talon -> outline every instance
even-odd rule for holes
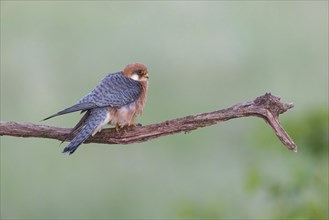
[[[116,132],[119,133],[121,128],[121,126],[117,123],[115,127]]]
[[[136,127],[137,126],[136,123],[132,122],[127,126],[132,127]]]

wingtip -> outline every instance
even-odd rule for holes
[[[45,121],[58,115],[59,114],[55,114],[53,115],[52,115],[41,120],[41,121]]]

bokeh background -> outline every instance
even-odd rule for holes
[[[137,122],[148,124],[183,116],[225,108],[239,102],[251,100],[267,92],[281,96],[283,102],[294,102],[295,107],[281,116],[282,124],[298,145],[298,154],[287,150],[276,137],[269,126],[257,118],[243,118],[196,130],[191,133],[168,136],[145,143],[126,145],[85,144],[72,156],[63,155],[58,140],[1,136],[1,219],[23,219],[174,218],[251,218],[277,219],[298,218],[315,219],[328,218],[328,1],[237,1],[173,2],[127,1],[123,2],[101,1],[1,1],[1,120],[29,122],[65,127],[73,127],[81,115],[76,113],[40,122],[45,117],[73,104],[92,89],[107,73],[121,70],[126,64],[138,61],[148,65],[150,77],[148,101],[143,115]]]

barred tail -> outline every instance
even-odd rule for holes
[[[90,110],[90,114],[88,118],[86,120],[85,125],[78,134],[71,142],[68,146],[64,148],[63,153],[67,153],[71,154],[74,153],[77,148],[84,142],[98,129],[104,124],[106,123],[107,117],[108,108],[101,108],[97,109],[94,109]]]
[[[72,141],[68,146],[64,148],[63,153],[67,153],[72,154],[84,141],[90,137],[94,130],[97,126],[94,126],[87,124],[81,131]]]

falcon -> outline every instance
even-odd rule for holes
[[[78,103],[46,118],[43,120],[47,120],[56,116],[78,111],[84,112],[84,115],[63,141],[73,138],[69,145],[63,149],[63,153],[73,154],[76,149],[90,137],[101,131],[102,127],[107,124],[115,125],[116,132],[119,132],[121,128],[128,126],[136,126],[134,119],[142,113],[146,100],[146,96],[148,84],[148,73],[147,68],[144,64],[138,63],[128,64],[121,72],[111,73],[104,77],[96,87],[88,94],[78,101]]]

